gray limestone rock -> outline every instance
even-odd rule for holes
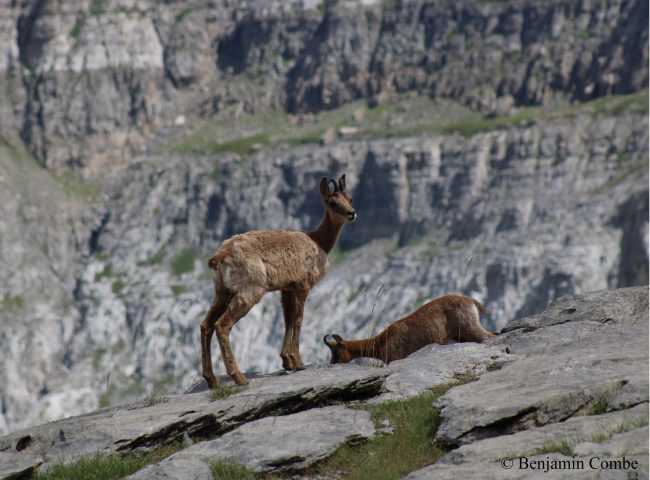
[[[648,403],[643,403],[629,409],[612,412],[600,415],[589,415],[573,417],[563,422],[552,423],[538,428],[533,428],[507,435],[502,435],[464,445],[448,453],[439,460],[439,464],[452,464],[456,465],[495,461],[505,456],[514,457],[531,456],[540,450],[552,448],[564,444],[570,447],[574,453],[586,456],[589,448],[588,442],[599,441],[598,446],[611,437],[630,430],[644,430],[641,426],[648,421]],[[647,450],[647,443],[641,442],[639,448]],[[625,454],[622,450],[618,453],[608,453],[613,456]]]
[[[648,478],[647,455],[647,449],[646,453],[638,456],[633,455],[625,458],[629,461],[636,461],[635,467],[619,468],[624,465],[610,462],[624,461],[622,458],[602,458],[574,456],[568,457],[559,453],[555,453],[531,456],[524,459],[514,458],[512,464],[506,460],[511,467],[506,469],[502,465],[501,461],[489,462],[479,462],[454,466],[446,464],[435,464],[411,473],[403,480],[455,480],[460,478],[470,480],[508,480],[513,479],[540,480],[544,479],[563,480],[576,478],[588,480],[638,480]],[[635,433],[637,440],[641,440],[641,435],[646,432]],[[604,468],[600,467],[602,461],[606,462]]]
[[[37,455],[17,455],[13,452],[0,451],[0,479],[5,480],[13,480],[28,477],[43,461],[41,457]]]
[[[616,433],[620,429],[630,425],[623,417],[622,411],[597,417],[572,419],[567,422],[528,431],[481,441],[457,450],[465,450],[460,458],[452,452],[435,464],[411,473],[403,480],[446,479],[535,479],[550,478],[559,480],[573,478],[606,480],[623,479],[635,480],[648,478],[648,426]],[[629,412],[634,422],[647,421],[647,403],[640,412]],[[552,450],[561,449],[571,449],[570,457]],[[537,447],[547,453],[538,453]],[[581,442],[585,437],[592,441]],[[616,416],[618,421],[611,422]]]
[[[500,368],[503,364],[515,360],[518,356],[506,354],[504,347],[468,342],[466,343],[453,343],[446,345],[430,345],[423,348],[404,359],[392,362],[385,367],[389,374],[386,380],[385,393],[371,399],[371,403],[380,403],[388,400],[403,399],[418,395],[428,389],[437,385],[477,378],[487,370]]]
[[[331,366],[327,367],[314,367],[288,375],[252,380],[246,389],[222,400],[210,401],[210,395],[205,392],[171,397],[153,405],[133,404],[118,408],[104,409],[88,414],[18,431],[0,438],[0,451],[14,453],[0,457],[0,469],[25,468],[23,458],[43,463],[41,468],[89,454],[123,452],[146,449],[181,438],[187,433],[191,436],[206,437],[224,433],[242,424],[262,417],[295,412],[334,400],[361,398],[376,394],[383,384],[385,375],[381,370],[350,366]]]
[[[368,412],[340,407],[324,407],[284,416],[268,417],[248,423],[212,441],[202,442],[175,454],[157,464],[146,467],[127,478],[131,480],[143,480],[151,478],[168,479],[201,478],[209,462],[215,459],[224,460],[245,466],[255,471],[265,472],[302,469],[328,456],[344,443],[356,443],[366,440],[374,434],[374,427]]]
[[[561,421],[597,407],[607,411],[630,407],[648,400],[648,310],[648,291],[645,286],[620,291],[620,299],[615,299],[611,292],[603,291],[559,301],[560,307],[551,307],[547,313],[540,314],[529,326],[530,334],[524,329],[516,329],[503,336],[489,341],[509,348],[514,355],[523,354],[525,358],[506,365],[502,370],[487,373],[478,380],[451,390],[435,403],[441,411],[442,422],[436,434],[436,440],[453,445],[469,443],[485,438]],[[528,351],[524,347],[532,342],[537,344]],[[524,342],[517,342],[517,337],[530,337]],[[609,312],[605,318],[601,315],[603,311]]]

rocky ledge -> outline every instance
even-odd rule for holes
[[[109,453],[149,450],[185,437],[187,447],[158,463],[146,467],[128,478],[211,478],[209,462],[216,458],[228,459],[260,472],[298,471],[332,454],[340,445],[365,441],[376,433],[368,412],[349,408],[348,402],[381,402],[417,395],[430,387],[464,377],[479,378],[450,389],[431,406],[440,411],[441,422],[434,439],[449,452],[435,464],[410,474],[407,478],[521,478],[532,473],[531,462],[575,461],[584,478],[648,478],[648,287],[637,287],[565,297],[555,302],[543,313],[514,322],[499,336],[482,344],[432,345],[383,368],[353,365],[313,366],[297,373],[268,375],[253,379],[247,388],[221,400],[212,400],[206,390],[102,410],[19,431],[0,439],[0,478],[20,478],[37,469],[96,452]],[[638,466],[612,470],[623,457]],[[548,478],[565,478],[567,471],[549,469]],[[275,440],[271,446],[263,441],[271,431]],[[598,457],[596,469],[589,461]]]

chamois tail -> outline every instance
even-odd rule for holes
[[[228,255],[224,252],[219,251],[213,255],[208,261],[208,265],[210,269],[216,272],[217,271],[217,267],[224,261],[227,256]]]
[[[473,302],[477,308],[480,314],[487,315],[488,315],[488,313],[482,304],[476,300],[472,299]]]

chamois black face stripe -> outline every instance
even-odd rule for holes
[[[338,355],[333,349],[332,352],[330,364],[334,364],[338,363]]]
[[[331,209],[342,215],[347,216],[351,213],[348,210],[334,202],[329,202],[329,205]]]

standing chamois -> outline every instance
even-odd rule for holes
[[[296,231],[253,231],[234,236],[224,242],[207,263],[214,274],[215,297],[201,326],[202,374],[211,389],[219,385],[213,371],[211,357],[211,337],[215,330],[227,372],[238,385],[248,384],[246,378],[240,371],[234,358],[229,339],[231,329],[262,297],[266,292],[280,290],[285,327],[285,332],[281,355],[284,370],[294,370],[304,368],[299,353],[299,340],[305,300],[311,289],[326,273],[329,267],[328,254],[334,246],[344,225],[356,219],[356,212],[352,205],[352,199],[346,191],[345,174],[337,182],[324,176],[320,182],[320,191],[325,207],[324,215],[316,230],[308,233]],[[328,187],[333,183],[333,191]]]
[[[404,358],[410,354],[431,343],[446,344],[450,340],[480,342],[495,335],[482,327],[479,320],[479,313],[487,313],[481,303],[468,297],[459,295],[445,295],[425,304],[407,316],[394,322],[376,336],[361,340],[344,340],[338,335],[326,335],[323,340],[331,351],[331,363],[346,363],[358,357],[372,357],[387,363]]]

